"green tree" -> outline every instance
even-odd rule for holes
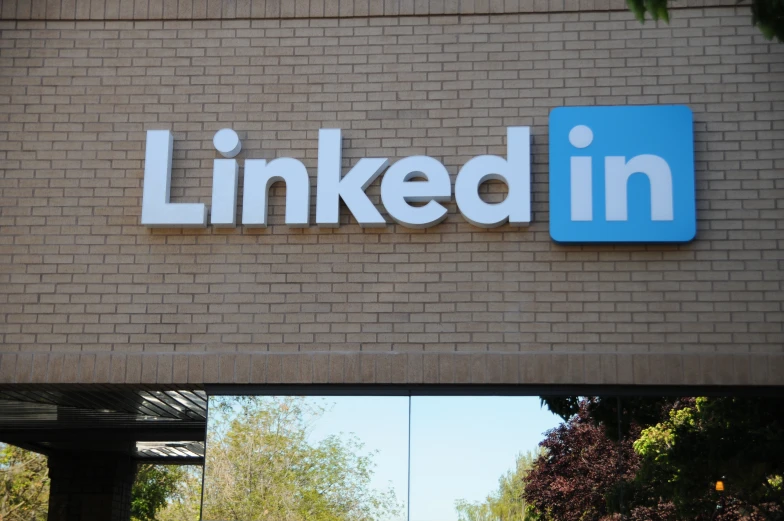
[[[45,521],[48,513],[49,481],[48,475],[47,460],[45,456],[10,445],[0,443],[0,521]]]
[[[179,484],[183,481],[185,474],[182,467],[169,465],[139,464],[136,477],[132,487],[131,516],[132,521],[158,521],[156,514],[168,505],[170,497],[177,492]]]
[[[642,428],[656,424],[666,417],[670,409],[682,407],[683,398],[671,397],[637,396],[625,396],[620,398],[613,396],[595,396],[591,397],[571,396],[540,396],[541,403],[547,406],[551,412],[559,416],[566,422],[576,415],[584,413],[595,423],[605,428],[609,437],[617,440],[621,436],[628,435],[633,426]],[[621,410],[619,416],[618,411],[619,405]]]
[[[775,39],[784,42],[784,0],[751,0],[752,23],[757,27],[767,39]],[[668,0],[627,0],[627,3],[640,22],[644,22],[647,13],[655,20],[669,21]]]
[[[781,483],[784,472],[784,421],[781,414],[781,400],[776,398],[721,397],[695,399],[692,406],[672,410],[664,421],[644,430],[634,444],[635,451],[640,455],[641,464],[634,482],[652,488],[657,497],[665,497],[674,504],[679,518],[690,519],[710,519],[721,501],[713,486],[718,479],[724,478],[725,486],[724,511],[719,513],[719,519],[756,519],[765,520],[784,519],[784,488]]]
[[[157,513],[156,521],[199,521],[201,509],[202,471],[202,467],[198,466],[185,466],[181,467],[182,471],[181,479],[177,483],[176,488],[173,493],[169,496],[165,507]]]
[[[538,455],[534,454],[528,452],[517,456],[514,468],[499,478],[499,485],[497,490],[487,496],[484,501],[471,503],[464,500],[457,500],[455,506],[459,521],[531,521],[537,518],[524,500],[524,481]]]
[[[621,403],[621,442],[618,436],[618,400],[614,398],[542,397],[550,408],[570,420],[550,433],[542,444],[547,450],[547,457],[539,459],[527,477],[526,491],[529,501],[541,511],[559,521],[611,518],[621,511],[632,521],[672,521],[676,520],[719,521],[771,521],[784,519],[784,424],[780,399],[759,397],[665,398],[622,398]],[[719,478],[724,478],[725,492],[720,496],[713,487]],[[622,477],[618,475],[619,465],[629,466]],[[624,447],[622,457],[616,457],[618,446]]]
[[[308,439],[313,424],[325,410],[300,397],[248,397],[239,399],[213,399],[210,403],[210,428],[208,433],[203,518],[207,520],[257,521],[262,520],[287,521],[365,521],[390,518],[397,515],[399,507],[392,490],[378,491],[369,486],[373,471],[372,455],[362,454],[362,445],[352,435],[330,436],[316,443]]]

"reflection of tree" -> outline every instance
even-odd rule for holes
[[[156,521],[156,514],[162,509],[166,507],[170,497],[173,497],[178,488],[178,484],[185,479],[185,467],[147,464],[140,464],[137,468],[135,479],[132,489],[131,514],[131,521]]]
[[[537,455],[530,452],[517,455],[515,468],[499,478],[499,487],[483,501],[472,503],[462,500],[457,500],[455,506],[459,521],[524,521],[534,519],[523,497],[524,493],[524,479],[530,470]]]
[[[203,520],[251,521],[263,520],[286,521],[367,521],[392,517],[397,513],[398,507],[393,490],[379,492],[370,487],[373,465],[370,455],[361,455],[362,444],[352,435],[330,436],[317,443],[309,441],[310,425],[325,413],[323,409],[300,397],[233,397],[211,399],[206,463]]]
[[[167,502],[164,508],[156,513],[155,521],[199,521],[200,515],[202,471],[201,466],[183,466],[179,467],[180,473],[180,478],[177,482],[174,490],[167,498]]]
[[[562,424],[546,433],[545,439],[540,443],[543,453],[534,463],[531,472],[524,478],[525,496],[541,518],[550,521],[598,521],[612,518],[612,504],[608,500],[623,478],[633,474],[639,463],[631,447],[630,435],[621,446],[620,458],[618,442],[608,437],[604,427],[593,422],[589,415],[587,401],[581,401],[578,413]],[[662,521],[658,516],[650,520]]]
[[[600,398],[546,400],[551,409],[566,414],[576,411],[564,424],[548,432],[540,446],[547,452],[535,462],[525,481],[525,496],[542,519],[560,521],[627,519],[634,521],[783,521],[784,517],[784,427],[780,397],[737,397],[684,398],[640,397],[622,400],[624,421],[619,432],[617,400]],[[614,434],[623,433],[622,443],[608,433],[614,424]],[[717,479],[723,479],[723,492],[714,489]]]
[[[676,514],[675,519],[697,519],[727,521],[781,521],[784,517],[784,424],[780,397],[701,397],[687,401],[684,407],[671,409],[660,422],[645,429],[634,443],[634,448],[642,463],[633,484],[634,490],[649,489],[672,502]],[[721,495],[714,490],[714,481],[723,477],[725,489]],[[653,501],[648,493],[642,506],[649,506]],[[716,504],[723,505],[717,511]]]
[[[45,456],[10,445],[0,444],[0,521],[42,521],[46,519],[48,503],[49,487],[47,460]]]

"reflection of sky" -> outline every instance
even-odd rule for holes
[[[545,431],[556,426],[561,420],[545,409],[540,408],[538,397],[412,397],[411,402],[411,492],[410,521],[455,521],[457,517],[454,506],[456,500],[480,501],[497,488],[499,477],[514,466],[516,454],[536,448]],[[311,403],[328,405],[328,412],[312,426],[311,440],[316,442],[331,434],[354,433],[364,445],[362,453],[378,452],[372,457],[376,465],[371,486],[378,490],[394,489],[398,503],[405,505],[408,492],[408,440],[409,398],[405,397],[308,397]],[[399,519],[406,519],[404,509]]]
[[[480,501],[497,488],[499,478],[507,471],[514,467],[516,455],[521,452],[533,451],[544,437],[543,432],[559,424],[561,419],[541,407],[538,397],[414,397],[412,401],[411,426],[411,521],[455,521],[457,517],[454,507],[455,500]]]
[[[378,451],[373,457],[375,468],[371,486],[376,489],[385,491],[393,487],[398,505],[403,504],[401,515],[397,519],[405,520],[406,508],[408,469],[408,397],[370,397],[364,396],[308,398],[316,403],[327,405],[329,409],[320,420],[313,425],[311,440],[317,441],[331,434],[346,433],[354,433],[364,445],[362,450],[363,454]]]

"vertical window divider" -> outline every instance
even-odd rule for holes
[[[407,482],[407,492],[406,511],[407,509],[406,521],[410,521],[411,488],[411,435],[412,431],[411,427],[412,409],[412,397],[409,393],[408,400],[408,440],[407,463],[407,473],[408,477]]]

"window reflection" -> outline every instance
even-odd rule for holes
[[[203,509],[205,521],[580,521],[585,519],[679,521],[765,521],[784,518],[784,424],[779,397],[725,396],[701,397],[653,396],[435,397],[267,397],[210,397]]]
[[[525,481],[525,497],[533,509],[560,520],[599,519],[729,521],[760,521],[784,518],[784,421],[780,396],[710,396],[706,397],[646,396],[605,397],[547,398],[549,404],[563,415],[565,421],[542,442],[548,456],[539,460]]]
[[[541,407],[539,397],[413,397],[411,404],[411,480],[410,521],[498,520],[502,509],[507,509],[512,513],[521,500],[520,493],[519,473],[529,467],[545,431],[560,423],[560,418]]]
[[[219,396],[210,398],[205,469],[203,519],[207,521],[254,521],[262,519],[296,521],[370,521],[398,521],[406,518],[408,442],[408,397],[341,397],[257,396],[251,397]]]

